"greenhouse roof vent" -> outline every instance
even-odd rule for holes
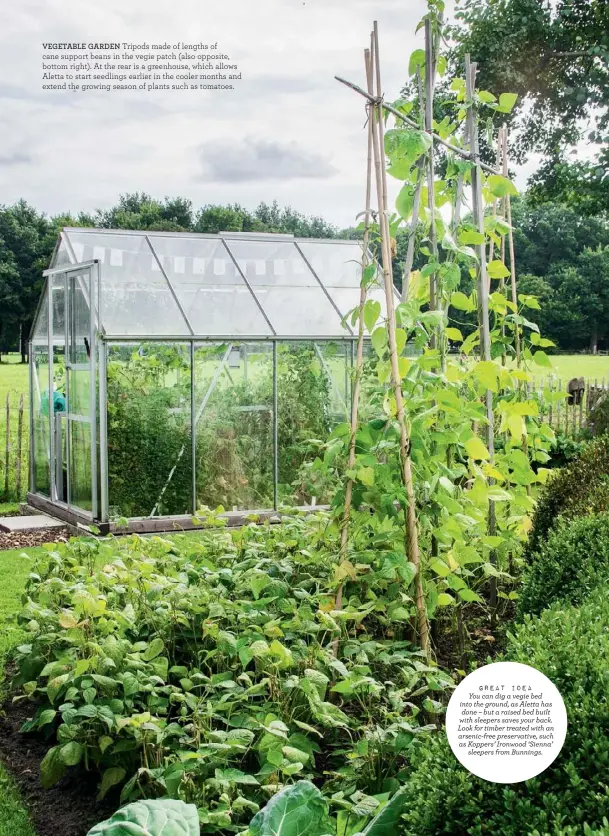
[[[236,231],[221,231],[218,233],[221,238],[228,239],[242,239],[246,238],[251,240],[270,241],[283,240],[290,241],[294,240],[294,233],[288,233],[254,232]]]

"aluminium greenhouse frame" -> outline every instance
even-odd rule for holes
[[[361,278],[361,245],[357,242],[254,233],[222,233],[218,235],[67,228],[60,234],[30,335],[30,505],[74,524],[94,525],[104,532],[120,529],[111,512],[108,469],[108,361],[110,348],[162,343],[186,348],[191,383],[189,402],[190,450],[184,442],[175,462],[168,464],[167,480],[150,515],[129,517],[127,529],[141,532],[193,527],[198,504],[196,452],[197,428],[220,377],[224,374],[235,347],[247,357],[248,346],[269,345],[272,356],[272,436],[272,509],[227,511],[229,522],[240,523],[251,514],[276,515],[279,507],[278,384],[278,355],[281,344],[312,344],[327,377],[343,402],[345,416],[349,414],[350,370],[354,361],[356,337],[345,317],[358,303]],[[155,514],[183,456],[190,460],[191,492],[187,514]],[[203,400],[197,405],[195,352],[206,345],[223,352]],[[326,344],[340,345],[344,362],[344,391],[342,395],[322,352]],[[295,333],[285,304],[293,297],[312,300],[312,305],[301,304],[296,319],[304,321],[303,333]],[[197,326],[211,310],[217,333]],[[264,324],[263,333],[244,331],[251,319]],[[383,305],[383,290],[378,279],[370,294]],[[65,393],[56,392],[55,376],[64,374]],[[249,305],[241,330],[233,327],[245,305]],[[218,322],[233,304],[238,316]],[[136,323],[140,310],[157,322]],[[332,263],[345,273],[338,278],[332,274]],[[217,275],[218,252],[225,263]],[[334,259],[326,269],[322,258]]]

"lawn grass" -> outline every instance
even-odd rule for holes
[[[44,552],[40,546],[35,548],[0,551],[0,680],[4,675],[4,666],[8,652],[19,642],[23,634],[16,624],[14,619],[21,605],[21,597],[33,560]],[[5,769],[0,764],[0,836],[35,836],[35,831],[20,797],[19,791]],[[25,552],[31,559],[26,559],[22,556]]]
[[[5,516],[19,515],[20,502],[0,502],[0,517]]]
[[[2,362],[0,366],[0,500],[19,500],[24,498],[28,482],[29,411],[28,388],[28,365],[20,362],[21,356],[17,354],[2,355]],[[17,496],[15,475],[17,451],[18,415],[20,396],[24,394],[24,403],[22,441],[21,496]],[[9,488],[7,496],[5,492],[6,453],[6,412],[7,396],[10,396],[10,429],[9,474]]]
[[[599,383],[604,379],[606,384],[609,383],[609,356],[591,355],[554,355],[549,358],[553,367],[553,373],[566,383],[574,377],[582,377],[593,382],[596,378]],[[551,371],[539,368],[539,376],[546,378]]]

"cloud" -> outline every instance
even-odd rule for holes
[[[259,180],[282,180],[300,178],[312,179],[329,177],[336,173],[336,169],[325,156],[305,150],[295,142],[279,142],[263,139],[247,138],[242,141],[212,141],[199,147],[199,155],[203,170],[197,179],[221,182],[243,182]]]
[[[18,100],[23,99],[28,99],[33,98],[32,94],[28,91],[25,88],[9,84],[0,83],[0,98],[14,99]]]
[[[11,154],[0,155],[0,167],[11,167],[17,165],[28,164],[33,161],[33,156],[19,152],[16,152]]]

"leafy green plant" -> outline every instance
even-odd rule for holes
[[[543,542],[552,528],[562,519],[567,520],[609,510],[609,437],[601,437],[587,444],[580,455],[564,469],[552,475],[539,494],[526,549],[526,553],[528,557],[540,550]]]
[[[542,544],[539,552],[532,555],[530,564],[523,578],[518,605],[519,613],[535,615],[556,601],[577,605],[586,599],[595,589],[609,581],[609,513],[562,522],[551,530],[547,540]]]
[[[371,796],[394,791],[411,749],[435,730],[453,683],[450,677],[412,646],[397,572],[410,570],[374,543],[359,558],[369,566],[365,585],[337,573],[337,534],[327,513],[288,519],[280,526],[251,524],[241,529],[218,529],[166,539],[130,537],[52,545],[32,571],[19,618],[29,637],[16,651],[18,696],[33,703],[33,717],[22,730],[43,734],[52,745],[41,766],[44,785],[50,786],[72,767],[98,770],[101,796],[120,785],[123,801],[168,795],[198,805],[203,832],[218,832],[247,823],[272,793],[299,779],[320,781],[339,809],[376,812],[379,802]],[[335,605],[335,591],[341,579],[346,590],[340,610]]]
[[[108,366],[108,455],[110,506],[115,516],[148,516],[154,508],[158,514],[187,514],[192,507],[191,422],[191,386],[190,357],[188,347],[145,343],[135,350],[120,345],[112,346]],[[225,372],[219,376],[227,346],[199,347],[195,354],[195,411],[205,404],[196,426],[195,459],[198,504],[211,507],[268,508],[273,507],[273,374],[271,353],[250,351],[249,377],[234,379]],[[313,459],[311,440],[325,441],[335,419],[332,415],[329,376],[312,343],[284,344],[278,347],[278,474],[282,501],[305,501],[304,491],[316,483],[314,478],[292,487],[303,464]]]
[[[301,780],[277,793],[261,811],[254,816],[244,836],[332,836],[397,836],[399,829],[399,821],[405,802],[403,790],[399,790],[391,796],[387,795],[382,802],[377,799],[360,795],[357,809],[361,815],[338,815],[337,819],[329,818],[328,803],[314,784]]]
[[[301,780],[274,795],[264,808],[255,815],[250,824],[247,832],[248,836],[306,836],[323,836],[331,833],[333,828],[329,818],[327,802],[315,785],[308,781]]]
[[[580,456],[583,452],[590,439],[589,434],[582,432],[579,436],[575,437],[557,431],[556,437],[549,450],[550,458],[545,467],[554,468],[564,467]]]
[[[186,395],[186,382],[190,381],[188,352],[184,346],[143,345],[138,350],[119,345],[111,347],[108,365],[108,464],[109,498],[112,513],[117,516],[149,516],[160,498],[158,512],[168,514],[187,514],[192,504],[192,481],[190,457],[179,454],[185,448],[190,450],[190,402]],[[169,484],[165,487],[168,474],[175,464],[176,468]]]
[[[596,591],[580,608],[556,603],[537,617],[527,616],[510,637],[505,659],[532,665],[550,678],[563,696],[569,721],[567,736],[562,751],[552,766],[533,779],[508,786],[484,781],[471,774],[456,761],[443,734],[429,740],[427,745],[414,752],[414,762],[405,784],[406,801],[401,832],[406,836],[497,833],[503,836],[519,836],[523,833],[552,834],[602,833],[609,813],[609,798],[606,789],[609,766],[609,696],[605,675],[609,664],[609,592],[606,587]]]
[[[86,836],[199,836],[200,830],[197,810],[194,805],[170,799],[139,801],[128,805],[122,808],[109,819],[93,827]]]
[[[601,397],[592,411],[591,417],[591,421],[593,425],[593,430],[594,434],[599,436],[609,434],[609,398],[606,393],[603,398]]]

